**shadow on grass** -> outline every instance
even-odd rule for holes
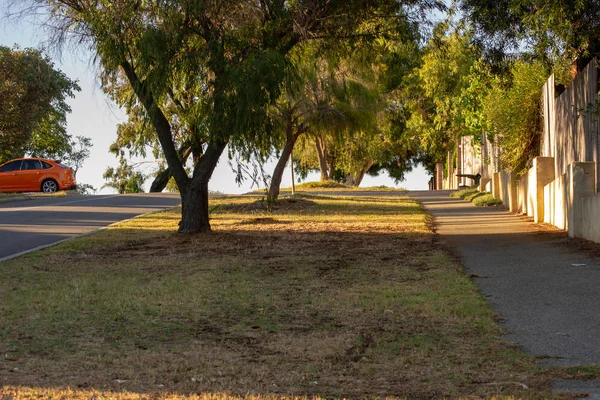
[[[400,396],[422,398],[450,396],[545,393],[532,376],[533,361],[504,340],[486,302],[453,258],[438,248],[425,225],[425,217],[412,200],[394,203],[333,198],[316,200],[318,205],[308,204],[306,208],[268,213],[236,214],[220,210],[214,214],[212,234],[180,235],[175,232],[179,219],[178,210],[139,218],[99,233],[0,264],[0,354],[6,355],[0,366],[2,384],[51,389],[64,386],[108,392],[156,393],[160,395],[206,393],[206,397],[255,394],[260,397],[300,395],[334,397],[373,397]],[[495,381],[510,382],[517,375],[528,382],[531,391],[515,385],[488,385],[491,375]],[[253,200],[233,198],[218,201],[245,205]]]

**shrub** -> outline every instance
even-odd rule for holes
[[[493,197],[491,193],[482,192],[482,195],[477,197],[473,199],[473,204],[476,206],[499,206],[503,204],[503,202],[499,199]]]
[[[478,189],[476,188],[469,188],[465,189],[459,190],[450,194],[450,197],[457,197],[463,199],[465,199],[465,197],[471,195],[475,193],[478,193]]]

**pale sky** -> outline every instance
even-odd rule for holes
[[[101,176],[108,166],[116,167],[119,161],[107,150],[116,138],[116,125],[126,120],[125,113],[103,94],[96,77],[91,55],[79,50],[77,54],[64,51],[60,59],[56,54],[48,54],[55,63],[55,67],[65,72],[69,78],[78,80],[81,90],[74,99],[68,100],[73,112],[67,117],[67,132],[73,136],[83,135],[91,138],[93,143],[91,154],[77,174],[77,182],[90,184],[99,190],[105,182]],[[40,43],[46,39],[40,29],[28,21],[7,22],[3,17],[0,21],[0,45],[11,47],[16,44],[22,47],[40,47]],[[209,185],[209,189],[226,193],[243,193],[251,190],[251,184],[248,180],[240,187],[235,182],[234,175],[227,161],[227,155],[224,153],[215,171]],[[398,185],[384,172],[378,177],[365,176],[361,186],[374,186],[385,185],[391,187],[401,187],[411,190],[426,190],[429,177],[424,169],[420,166],[407,175],[407,179]],[[285,171],[282,187],[292,186],[289,167]],[[147,163],[145,172],[149,174],[156,169],[155,163]],[[318,172],[308,176],[307,181],[315,181],[319,179]],[[0,13],[4,12],[7,0],[0,0]],[[272,171],[275,162],[270,162],[266,167],[267,172]],[[103,189],[101,193],[110,193],[112,189]],[[145,188],[149,188],[151,180],[147,180]]]

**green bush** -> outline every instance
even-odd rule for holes
[[[347,188],[347,186],[341,183],[331,180],[327,180],[329,181],[319,182],[308,182],[297,185],[296,184],[296,189],[309,189],[332,188]]]
[[[457,197],[463,199],[465,199],[465,197],[471,195],[475,193],[478,193],[478,189],[476,188],[469,188],[465,189],[459,190],[450,194],[450,197]]]
[[[503,202],[499,199],[493,197],[491,193],[482,192],[482,195],[477,197],[473,199],[473,204],[476,206],[499,206],[503,204]]]
[[[477,189],[473,187],[474,188],[470,188],[459,190],[450,194],[450,197],[454,197],[459,198],[473,202],[474,205],[479,206],[494,206],[503,205],[502,201],[498,199],[493,197],[490,193],[486,192],[481,192]]]

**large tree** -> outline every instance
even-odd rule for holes
[[[459,136],[472,134],[466,115],[471,112],[472,106],[467,106],[465,99],[470,84],[467,78],[477,58],[477,50],[471,45],[469,31],[458,27],[453,27],[445,22],[438,25],[431,40],[423,50],[422,64],[411,73],[397,92],[397,100],[407,112],[408,117],[405,121],[407,135],[419,145],[418,153],[426,155],[426,168],[432,171],[436,162],[443,161],[449,151],[453,151]]]
[[[54,68],[52,61],[38,50],[30,49],[11,48],[0,46],[0,162],[27,154],[54,157],[59,157],[70,152],[72,145],[72,139],[66,132],[66,116],[71,110],[66,99],[74,96],[74,92],[80,90],[77,82],[70,79],[62,72]]]
[[[189,233],[209,231],[208,200],[208,182],[221,155],[227,145],[234,150],[245,152],[270,145],[269,125],[266,111],[279,95],[287,66],[285,56],[297,44],[306,39],[341,38],[357,35],[379,35],[382,20],[397,17],[402,4],[395,0],[357,1],[305,0],[290,1],[280,0],[160,0],[137,1],[125,0],[29,0],[35,5],[43,7],[51,16],[50,23],[57,27],[61,38],[68,32],[77,35],[77,40],[86,40],[97,54],[106,81],[127,81],[136,96],[135,100],[143,106],[154,127],[170,170],[179,188],[182,201],[182,218],[179,231]],[[202,146],[194,150],[197,161],[191,176],[187,174],[173,139],[173,123],[195,124],[197,120],[205,120],[206,128],[200,131]],[[189,113],[178,113],[176,120],[167,118],[163,107],[170,102],[177,102],[181,96],[188,96],[195,101]],[[367,18],[373,22],[364,31],[356,32],[355,28]],[[406,4],[415,3],[431,7],[436,2],[428,0],[408,0]]]

